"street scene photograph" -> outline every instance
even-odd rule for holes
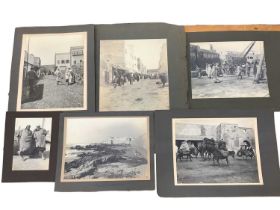
[[[61,182],[114,181],[143,180],[150,180],[150,162],[149,117],[74,117],[65,118],[65,130],[62,167],[61,168]]]
[[[24,34],[22,38],[22,46],[19,79],[17,106],[17,110],[26,111],[39,111],[72,110],[87,110],[87,90],[86,57],[87,51],[86,47],[87,39],[87,32],[76,32],[74,33],[44,34]]]
[[[141,39],[137,40],[100,40],[100,55],[99,98],[99,111],[142,111],[165,110],[169,109],[169,95],[168,72],[167,43],[167,39]]]
[[[190,54],[189,58],[191,75],[192,99],[217,98],[239,98],[262,97],[268,97],[270,96],[269,92],[267,74],[268,69],[266,67],[264,49],[264,41],[229,41],[225,42],[196,42],[190,43]]]
[[[175,185],[262,185],[263,183],[260,159],[257,126],[257,118],[178,118],[172,120],[173,126],[173,160]]]
[[[14,137],[13,142],[13,156],[12,169],[13,171],[26,170],[49,170],[49,164],[51,141],[51,136],[52,118],[16,118],[15,125]]]

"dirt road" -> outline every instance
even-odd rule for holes
[[[213,164],[212,160],[208,161],[208,160],[204,161],[200,158],[193,158],[193,161],[181,160],[183,161],[177,160],[177,175],[178,183],[187,183],[191,184],[200,183],[254,183],[258,182],[258,176],[256,159],[252,159],[244,160],[240,158],[232,159],[234,158],[229,157],[229,166],[227,166],[225,160],[220,160],[220,166]]]
[[[44,78],[39,80],[35,87],[35,95],[31,99],[27,99],[23,100],[22,109],[35,109],[58,108],[74,108],[83,107],[83,85],[79,84],[74,84],[67,86],[64,80],[60,85],[56,85],[56,77],[52,75],[46,75]]]
[[[257,84],[253,83],[253,77],[243,77],[243,79],[237,79],[237,76],[225,76],[223,77],[219,77],[220,83],[214,83],[214,79],[209,79],[208,77],[196,78],[192,78],[191,82],[192,84],[192,98],[196,99],[201,98],[231,98],[254,97],[269,97],[268,83],[264,82]]]
[[[112,85],[108,86],[104,86],[100,88],[100,110],[105,111],[119,111],[152,110],[164,110],[169,108],[169,90],[168,86],[162,88],[162,84],[155,84],[160,80],[143,79],[138,82],[135,81],[132,86],[128,82],[123,86],[117,86],[115,89]]]

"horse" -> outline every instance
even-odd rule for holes
[[[217,146],[213,147],[213,151],[214,150],[212,154],[213,154],[213,165],[215,165],[215,160],[216,160],[218,165],[220,166],[220,164],[219,160],[221,159],[225,159],[227,163],[228,166],[229,164],[229,159],[228,161],[229,151],[227,151],[226,147],[226,143],[222,141],[218,141],[220,142],[217,142]]]
[[[198,149],[194,146],[190,148],[190,154],[197,158],[198,154],[199,154]]]
[[[215,141],[214,139],[204,138],[203,141],[204,142],[200,145],[198,151],[199,149],[200,154],[204,161],[205,159],[206,161],[206,155],[208,158],[208,160],[210,160],[214,150],[215,145]]]
[[[229,152],[229,156],[232,156],[230,157],[235,158],[235,151],[227,151]]]
[[[186,156],[186,160],[190,159],[188,160],[192,161],[192,158],[190,150],[184,151],[182,149],[178,149],[178,151],[176,155],[176,161],[179,159],[181,162],[184,157],[185,156]]]

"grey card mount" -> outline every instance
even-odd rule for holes
[[[96,42],[96,76],[97,80],[96,97],[96,105],[99,112],[118,111],[143,111],[166,110],[177,108],[187,108],[187,82],[186,61],[185,56],[186,52],[185,43],[185,34],[182,27],[178,26],[160,23],[136,23],[134,24],[98,25],[95,28]]]
[[[59,118],[59,112],[7,112],[6,117],[4,154],[3,161],[2,182],[23,182],[46,181],[54,181],[55,177],[57,150]]]
[[[93,114],[79,113],[66,113],[61,115],[60,126],[60,138],[57,166],[55,191],[92,191],[115,190],[154,190],[154,175],[153,126],[153,117],[152,113],[137,112],[137,113],[128,112],[126,113],[97,113]]]
[[[236,109],[264,108],[279,109],[280,105],[279,88],[279,83],[277,79],[280,75],[277,68],[278,64],[278,60],[277,56],[279,53],[280,35],[279,31],[247,31],[240,28],[240,31],[227,31],[225,27],[225,31],[215,31],[209,32],[205,31],[199,32],[186,32],[187,47],[189,90],[188,95],[190,108],[195,109],[217,108]]]
[[[94,25],[81,25],[79,26],[43,27],[28,27],[16,28],[15,32],[13,56],[11,71],[11,75],[8,111],[80,111],[95,110],[95,103],[94,98],[95,88],[94,59],[89,59],[94,57]]]
[[[188,111],[172,111],[168,112],[162,111],[156,112],[156,134],[157,144],[156,148],[157,156],[157,189],[159,196],[168,197],[199,197],[204,196],[208,197],[219,196],[276,196],[280,194],[279,175],[279,171],[276,142],[273,119],[273,112],[260,110],[251,111],[231,110],[192,110]]]

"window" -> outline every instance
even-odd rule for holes
[[[60,60],[57,60],[57,64],[60,64]]]
[[[66,60],[66,64],[69,64],[69,60]]]
[[[83,60],[80,60],[81,65],[83,62]]]
[[[65,60],[61,60],[61,64],[65,64]]]
[[[73,64],[75,65],[76,64],[76,60],[74,60]]]

